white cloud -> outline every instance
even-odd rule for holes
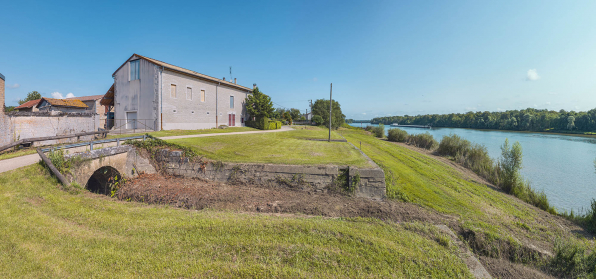
[[[313,81],[315,81],[315,82],[319,80],[315,77],[314,79],[313,77]]]
[[[362,115],[366,115],[366,113],[362,113]]]
[[[551,102],[547,102],[544,104],[548,105],[551,105]]]
[[[54,92],[52,93],[51,94],[52,98],[59,99],[70,98],[75,97],[73,93],[69,93],[65,95],[67,96],[63,96],[62,93],[58,92]]]
[[[527,76],[526,80],[531,81],[535,81],[541,78],[538,74],[536,69],[531,69],[527,71]]]
[[[12,88],[13,89],[21,87],[20,86],[20,84],[16,83],[12,85],[7,85],[8,88]]]

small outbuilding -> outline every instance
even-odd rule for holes
[[[45,98],[41,98],[36,108],[40,111],[48,111],[71,112],[85,113],[89,107],[80,100],[72,99],[61,99]]]
[[[42,99],[38,99],[34,100],[28,101],[22,104],[15,108],[16,111],[23,112],[34,112],[38,111],[37,106],[41,100]]]

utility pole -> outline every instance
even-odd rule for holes
[[[332,113],[332,84],[331,82],[330,89],[330,100],[329,117],[329,141],[328,139],[329,143],[331,139],[331,131]]]

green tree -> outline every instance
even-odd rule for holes
[[[312,110],[313,116],[320,116],[323,120],[323,124],[329,129],[329,100],[319,99],[314,102]],[[336,129],[342,125],[345,121],[345,115],[342,113],[340,105],[337,101],[333,100],[332,105],[332,118],[331,123],[332,129]]]
[[[33,91],[28,93],[26,98],[18,101],[19,105],[21,105],[29,101],[40,99],[41,99],[41,95],[40,93],[36,91]]]
[[[271,98],[267,95],[263,93],[256,87],[253,91],[248,97],[246,101],[246,108],[249,115],[256,118],[270,117],[275,110],[272,103]]]
[[[568,123],[567,124],[567,128],[568,130],[572,130],[575,126],[575,117],[573,116],[568,116],[567,119]]]
[[[501,148],[502,153],[502,157],[500,161],[500,165],[502,169],[502,180],[503,188],[507,193],[511,193],[514,188],[520,183],[521,178],[519,172],[522,167],[522,148],[520,142],[515,142],[510,148],[508,139],[506,139],[505,142]]]
[[[302,115],[301,114],[300,110],[298,109],[293,108],[291,109],[290,110],[290,114],[292,119],[295,120],[299,120]]]
[[[314,115],[312,118],[312,121],[318,126],[324,125],[324,121],[322,117],[318,115]]]
[[[289,123],[291,124],[292,120],[292,119],[291,115],[289,111],[285,111],[283,114],[283,119]]]

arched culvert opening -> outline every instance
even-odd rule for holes
[[[86,187],[90,192],[107,195],[112,195],[117,189],[123,181],[123,180],[119,172],[114,168],[109,166],[105,166],[100,168],[94,172],[87,182]]]

